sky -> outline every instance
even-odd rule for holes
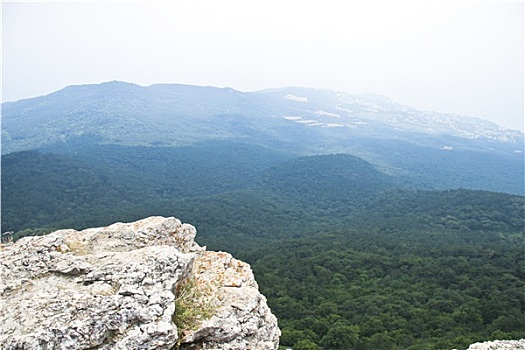
[[[7,1],[2,3],[2,101],[12,101],[48,94],[70,85],[98,83],[114,80],[130,82],[145,86],[157,83],[173,83],[225,87],[246,91],[293,86],[323,88],[352,93],[374,93],[387,96],[400,103],[423,110],[467,115],[489,120],[509,129],[524,130],[524,2],[389,1],[205,0],[158,2],[77,2]]]

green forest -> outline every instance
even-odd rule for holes
[[[403,179],[385,174],[361,159],[347,154],[300,157],[253,146],[231,143],[217,144],[212,143],[184,148],[93,146],[58,152],[54,150],[20,152],[2,156],[2,231],[13,231],[15,240],[27,235],[44,234],[63,227],[79,229],[105,225],[118,221],[131,221],[153,215],[174,216],[197,227],[197,242],[211,250],[224,250],[251,264],[257,281],[282,329],[281,345],[295,349],[465,349],[474,342],[496,339],[517,339],[525,337],[525,209],[523,196],[479,190],[455,189],[436,191],[409,184]]]
[[[326,233],[307,238],[282,242],[264,250],[252,264],[262,291],[268,298],[270,307],[279,316],[282,333],[281,344],[293,345],[313,343],[320,349],[440,349],[467,348],[471,343],[488,339],[518,339],[523,336],[525,325],[523,313],[525,266],[523,259],[523,237],[518,234],[494,237],[490,234],[481,235],[456,232],[423,232],[402,230],[386,232],[353,230],[349,229]]]

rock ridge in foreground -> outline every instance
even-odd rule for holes
[[[206,251],[194,242],[195,228],[172,217],[152,217],[131,223],[117,223],[106,227],[87,229],[82,231],[62,230],[40,237],[26,237],[14,243],[0,246],[0,349],[171,349],[175,347],[195,349],[265,349],[277,349],[280,333],[276,319],[268,307],[264,296],[260,294],[250,266],[234,258],[228,253]],[[195,293],[182,304],[182,289]],[[206,306],[207,313],[198,314],[202,305]]]

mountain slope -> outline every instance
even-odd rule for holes
[[[53,228],[103,226],[115,221],[128,221],[155,214],[174,215],[195,223],[205,238],[223,245],[234,253],[237,242],[249,240],[261,242],[287,236],[303,236],[338,227],[376,227],[387,230],[393,227],[419,228],[460,228],[474,230],[497,226],[506,231],[523,229],[523,197],[491,192],[462,190],[438,192],[401,189],[399,180],[380,172],[370,164],[356,157],[342,154],[289,158],[285,155],[247,145],[224,143],[209,143],[183,148],[152,148],[109,146],[92,146],[77,154],[44,154],[33,151],[20,152],[2,156],[2,229],[15,231],[45,227]]]
[[[292,347],[309,342],[328,349],[343,345],[363,349],[426,349],[463,348],[477,339],[517,338],[523,331],[523,284],[525,273],[523,250],[524,197],[494,192],[465,190],[423,191],[399,188],[398,180],[379,171],[369,163],[353,156],[343,154],[321,155],[294,158],[249,145],[213,142],[188,147],[174,148],[85,145],[65,154],[44,154],[34,151],[16,152],[2,157],[2,229],[24,230],[13,235],[42,233],[39,227],[47,228],[104,226],[115,221],[129,221],[152,214],[173,215],[195,224],[200,233],[199,242],[213,249],[230,251],[250,263],[283,331],[282,344]]]
[[[471,188],[524,194],[524,162],[523,158],[524,140],[522,133],[503,129],[492,123],[475,118],[420,111],[397,103],[385,97],[369,94],[353,95],[327,90],[300,88],[290,88],[252,92],[242,92],[226,88],[205,87],[171,84],[163,84],[146,87],[120,82],[110,82],[97,85],[71,86],[49,95],[21,101],[2,104],[2,154],[31,149],[69,150],[73,152],[82,145],[97,144],[115,144],[123,146],[180,147],[206,141],[223,140],[241,142],[299,155],[342,153],[351,154],[364,159],[388,174],[405,180],[407,186],[430,189]]]
[[[296,158],[274,166],[262,172],[258,183],[259,187],[278,193],[284,196],[305,200],[321,202],[331,201],[344,202],[357,202],[368,196],[397,187],[396,180],[378,171],[369,163],[357,157],[346,154],[331,154]]]
[[[292,88],[255,92],[242,92],[226,88],[203,87],[173,84],[163,84],[146,87],[120,82],[110,82],[97,85],[71,86],[49,95],[20,101],[2,104],[3,124],[3,153],[37,147],[53,142],[67,140],[82,135],[97,135],[105,141],[125,144],[146,145],[158,142],[170,145],[176,145],[216,138],[254,137],[251,132],[264,134],[264,138],[293,139],[293,132],[307,132],[316,139],[324,139],[329,135],[340,135],[342,129],[346,135],[401,139],[427,144],[420,136],[431,138],[447,135],[467,139],[481,139],[519,144],[523,138],[523,133],[503,129],[492,123],[475,118],[419,111],[396,103],[388,98],[370,94],[352,95],[335,91],[300,88]],[[413,132],[419,135],[419,141],[410,136]]]
[[[107,224],[112,221],[125,221],[141,217],[138,213],[156,207],[155,203],[162,201],[169,203],[188,198],[215,194],[245,188],[251,184],[262,169],[287,159],[289,155],[250,145],[227,142],[210,142],[192,146],[176,148],[128,147],[113,145],[102,145],[78,146],[74,152],[61,149],[62,153],[43,153],[35,151],[24,151],[2,156],[2,227],[3,231],[52,225],[53,228],[68,227],[82,228]]]
[[[70,87],[48,96],[2,105],[2,231],[16,230],[15,237],[48,232],[53,228],[103,226],[116,221],[130,221],[152,215],[177,216],[198,226],[200,242],[215,249],[231,251],[251,264],[283,330],[283,344],[292,347],[306,345],[326,348],[393,349],[460,349],[479,339],[516,338],[523,334],[524,229],[523,164],[523,134],[502,129],[478,119],[421,112],[376,95],[349,95],[326,90],[291,88],[248,93],[225,89],[176,85],[155,85],[150,87],[115,82],[98,85]],[[486,189],[519,195],[457,188]],[[424,191],[420,189],[442,189],[446,191]]]
[[[299,117],[287,119],[300,123],[313,124],[318,123],[326,127],[349,127],[358,133],[363,132],[368,135],[378,127],[389,128],[393,130],[433,135],[447,135],[470,139],[482,138],[508,142],[518,141],[524,135],[518,131],[506,130],[493,123],[478,118],[434,112],[424,112],[398,103],[385,96],[370,94],[353,94],[323,89],[295,88],[284,88],[282,89],[264,90],[259,92],[280,99],[284,99],[288,101],[287,107],[291,110],[295,110]],[[308,123],[306,119],[312,119]]]

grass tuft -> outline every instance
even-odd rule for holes
[[[175,309],[173,320],[178,329],[180,339],[184,338],[189,332],[197,330],[201,322],[210,318],[215,314],[216,308],[210,296],[211,288],[204,284],[197,282],[194,276],[190,276],[184,281],[178,285],[176,290]]]

